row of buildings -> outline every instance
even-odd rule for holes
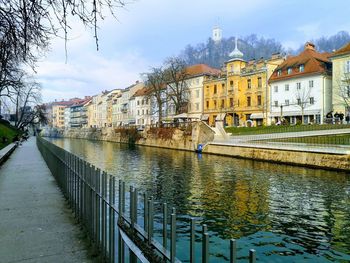
[[[174,105],[168,98],[170,82],[164,85],[164,102],[161,110],[164,122],[179,120],[202,120],[213,126],[218,120],[229,126],[250,126],[269,125],[284,121],[292,124],[301,123],[324,123],[326,118],[332,116],[336,113],[341,116],[348,116],[350,112],[350,43],[332,53],[319,53],[313,43],[306,43],[303,51],[299,55],[286,57],[279,54],[274,54],[268,59],[264,59],[245,61],[236,41],[235,49],[229,54],[229,60],[224,63],[222,69],[216,69],[204,64],[193,65],[186,68],[186,89],[183,95],[187,104],[181,112],[175,112]],[[97,128],[106,127],[117,127],[129,125],[143,126],[157,123],[159,114],[151,88],[141,82],[136,83],[124,89],[118,89],[103,92],[94,96],[51,103],[47,105],[49,125],[57,128],[93,127]]]

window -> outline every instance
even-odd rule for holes
[[[214,85],[214,94],[218,93],[217,92],[217,85]]]
[[[199,103],[194,104],[196,105],[196,109],[198,112],[199,108]]]
[[[314,84],[313,80],[310,80],[309,83],[309,87],[312,88]]]
[[[257,105],[260,106],[261,106],[262,103],[261,96],[262,95],[258,95],[257,98]]]
[[[346,87],[346,93],[347,97],[349,97],[350,99],[350,85]]]
[[[289,84],[285,84],[285,91],[289,91]]]
[[[274,101],[274,106],[277,107],[278,107],[278,101]]]
[[[221,101],[221,108],[224,108],[225,104],[225,102],[223,98]]]
[[[233,98],[230,98],[230,107],[233,107]]]
[[[349,60],[345,62],[345,73],[350,73],[350,60]]]
[[[234,83],[233,82],[231,79],[230,83],[230,87],[233,88]]]
[[[214,106],[215,110],[217,106],[217,103],[215,99],[214,101]]]
[[[206,107],[208,110],[209,106],[209,101],[206,101]]]
[[[302,65],[299,65],[299,72],[304,72],[304,64],[300,64]]]
[[[140,115],[140,111],[138,109],[137,114]]]
[[[311,105],[314,104],[314,97],[310,97],[309,101],[310,99],[310,103]]]
[[[299,81],[297,84],[296,82],[297,90],[299,90],[301,89],[301,83]]]
[[[149,114],[149,110],[147,108],[146,112],[147,116]]]
[[[196,90],[196,98],[199,98],[199,90]]]
[[[291,74],[292,72],[292,68],[290,66],[287,70],[287,74]]]
[[[289,106],[289,100],[285,100],[285,106]]]
[[[247,82],[247,86],[249,90],[251,87],[251,79],[248,79]]]
[[[144,110],[142,110],[142,115],[144,115]]]
[[[281,76],[282,71],[279,69],[277,72],[277,76]]]
[[[262,86],[262,78],[260,77],[258,77],[258,88],[261,88]]]
[[[222,83],[222,89],[224,89],[225,85],[226,84]]]
[[[297,100],[297,104],[300,105],[301,105],[301,99],[299,97]]]
[[[278,92],[278,86],[274,86],[274,92]]]
[[[248,107],[251,106],[251,97],[247,97],[247,105]]]

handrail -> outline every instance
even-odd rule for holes
[[[137,224],[139,194],[136,188],[130,186],[129,197],[129,215],[126,214],[126,198],[125,183],[120,180],[118,186],[115,185],[116,178],[99,169],[71,153],[38,136],[37,145],[43,157],[74,212],[76,218],[86,229],[90,237],[107,262],[125,262],[125,246],[129,248],[130,262],[136,262],[138,258],[142,262],[163,262],[182,263],[176,256],[176,209],[172,207],[169,223],[168,222],[168,212],[167,204],[163,204],[163,243],[159,242],[153,238],[154,216],[154,204],[153,197],[143,193],[143,212],[144,228]],[[202,232],[202,262],[209,262],[209,234],[205,225]],[[190,245],[189,250],[190,262],[195,262],[195,220],[191,218],[190,231]],[[236,246],[230,246],[230,262],[236,262]],[[255,250],[250,250],[249,262],[255,262]],[[167,250],[167,242],[170,238],[170,246]],[[166,231],[170,224],[170,232]],[[116,189],[119,193],[116,199]]]

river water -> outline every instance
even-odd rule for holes
[[[258,262],[350,262],[350,173],[312,169],[211,155],[199,155],[195,153],[147,147],[131,147],[127,145],[115,143],[74,139],[51,139],[54,143],[77,155],[101,169],[138,188],[140,192],[148,191],[160,203],[166,202],[176,207],[179,221],[179,232],[178,257],[184,261],[188,261],[188,218],[195,217],[199,223],[207,223],[210,236],[210,250],[211,262],[227,262],[229,254],[229,238],[237,238],[239,262],[247,262],[248,249],[252,248],[256,249]],[[198,243],[198,254],[200,258],[200,243]],[[196,230],[200,233],[200,224]]]

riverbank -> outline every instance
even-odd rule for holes
[[[0,209],[1,213],[0,228],[1,237],[0,242],[0,248],[1,262],[92,262],[96,262],[97,259],[89,255],[89,248],[83,232],[76,223],[72,213],[66,203],[62,194],[59,190],[55,181],[39,152],[35,144],[35,137],[32,137],[26,142],[22,144],[0,168]]]
[[[316,145],[297,143],[277,143],[264,141],[263,139],[269,138],[270,134],[260,135],[238,136],[232,136],[227,139],[222,138],[218,140],[211,128],[200,122],[192,125],[192,131],[173,128],[165,128],[141,131],[135,133],[135,131],[131,132],[126,129],[103,128],[101,129],[74,129],[58,132],[58,137],[73,138],[108,141],[122,143],[130,143],[131,140],[135,145],[172,149],[190,151],[196,151],[200,143],[203,149],[201,153],[208,154],[214,154],[249,159],[293,165],[335,170],[341,170],[350,171],[350,146],[328,145]],[[319,131],[301,132],[303,136],[307,136],[307,134],[336,132],[335,131]],[[271,134],[272,138],[279,136],[285,137],[287,134]],[[339,132],[345,132],[344,129]],[[258,139],[262,141],[253,141]],[[294,137],[299,135],[293,134]]]

